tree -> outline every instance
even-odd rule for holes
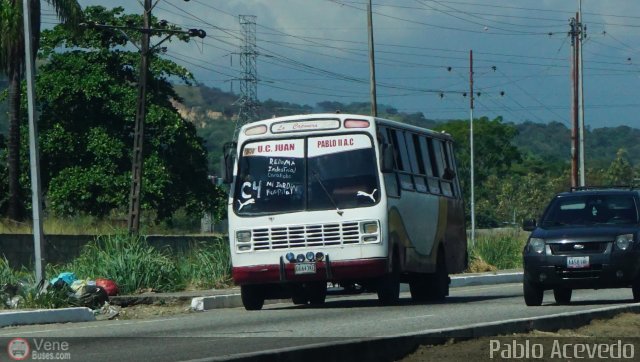
[[[21,196],[19,176],[20,170],[20,133],[21,115],[20,111],[21,101],[21,81],[25,66],[25,59],[23,13],[23,0],[0,0],[0,71],[8,76],[9,80],[8,90],[9,116],[8,167],[8,179],[9,197],[7,214],[9,218],[16,220],[22,220],[24,216],[24,210],[21,200]],[[58,17],[65,23],[77,24],[81,16],[81,9],[76,0],[45,0],[54,7]],[[31,8],[31,20],[33,39],[33,53],[37,52],[40,33],[41,12],[39,0],[29,0]]]
[[[604,177],[606,182],[610,185],[632,185],[635,179],[633,166],[631,164],[628,159],[627,151],[623,148],[621,148],[616,152],[616,157],[606,172]]]
[[[87,213],[101,217],[126,208],[131,175],[131,154],[136,106],[139,53],[121,49],[130,39],[120,32],[102,29],[86,29],[82,34],[74,34],[61,25],[43,32],[41,58],[46,62],[41,66],[37,79],[38,98],[42,107],[39,127],[42,157],[42,181],[50,210],[59,215]],[[188,70],[172,62],[153,55],[147,91],[147,111],[144,146],[145,157],[142,196],[142,209],[154,211],[159,220],[167,219],[177,210],[183,207],[194,213],[213,208],[215,188],[207,178],[207,158],[203,140],[197,136],[194,125],[182,119],[171,103],[172,99],[179,99],[168,79],[179,79],[188,84],[192,78]],[[123,14],[123,8],[108,10],[102,7],[87,7],[85,11],[86,21],[119,26],[139,26],[142,22],[142,16]],[[153,28],[162,26],[153,18]],[[168,26],[169,32],[180,29]]]
[[[475,197],[477,201],[483,199],[488,200],[494,198],[483,185],[491,175],[495,175],[499,180],[505,179],[509,176],[512,166],[522,162],[522,157],[517,147],[512,144],[514,138],[517,134],[517,130],[511,125],[502,123],[501,116],[491,121],[486,117],[474,119],[474,181],[476,189]],[[470,147],[469,122],[465,120],[455,120],[438,124],[434,129],[450,133],[456,142],[455,152],[458,168],[458,174],[466,201],[467,209],[470,204]],[[478,226],[496,226],[499,221],[494,216],[478,214]],[[466,215],[470,215],[469,208]]]

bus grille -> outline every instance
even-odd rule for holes
[[[316,224],[254,229],[252,233],[254,250],[268,250],[305,247],[330,246],[356,244],[360,243],[360,231],[358,222],[346,222],[344,223]]]

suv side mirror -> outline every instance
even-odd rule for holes
[[[223,154],[221,157],[220,165],[221,169],[221,178],[225,184],[230,184],[233,180],[233,170],[235,159],[235,152],[237,143],[233,142],[228,142],[223,145]]]
[[[527,219],[529,220],[524,220],[523,225],[523,230],[528,231],[533,231],[536,227],[536,220],[534,219]]]
[[[386,173],[393,172],[394,168],[394,151],[392,145],[385,143],[381,143],[381,172]]]

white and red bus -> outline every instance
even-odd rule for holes
[[[223,178],[230,186],[228,217],[233,279],[241,288],[242,300],[246,310],[260,310],[266,299],[290,297],[295,304],[324,303],[329,282],[347,286],[359,285],[366,290],[375,291],[383,304],[394,304],[399,300],[400,283],[409,283],[412,299],[420,301],[445,298],[449,290],[449,274],[464,270],[467,265],[467,247],[463,201],[453,154],[453,139],[447,134],[375,117],[347,114],[310,114],[267,119],[242,126],[236,143],[225,146]]]

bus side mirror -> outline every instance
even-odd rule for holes
[[[536,220],[534,219],[528,219],[523,221],[523,230],[526,231],[533,231],[536,227]]]
[[[393,172],[394,168],[394,151],[392,145],[387,143],[383,143],[381,149],[381,171],[384,173],[388,173]]]
[[[228,142],[223,145],[223,154],[220,161],[221,173],[221,178],[225,184],[230,184],[233,180],[233,169],[235,160],[235,156],[236,142]]]

